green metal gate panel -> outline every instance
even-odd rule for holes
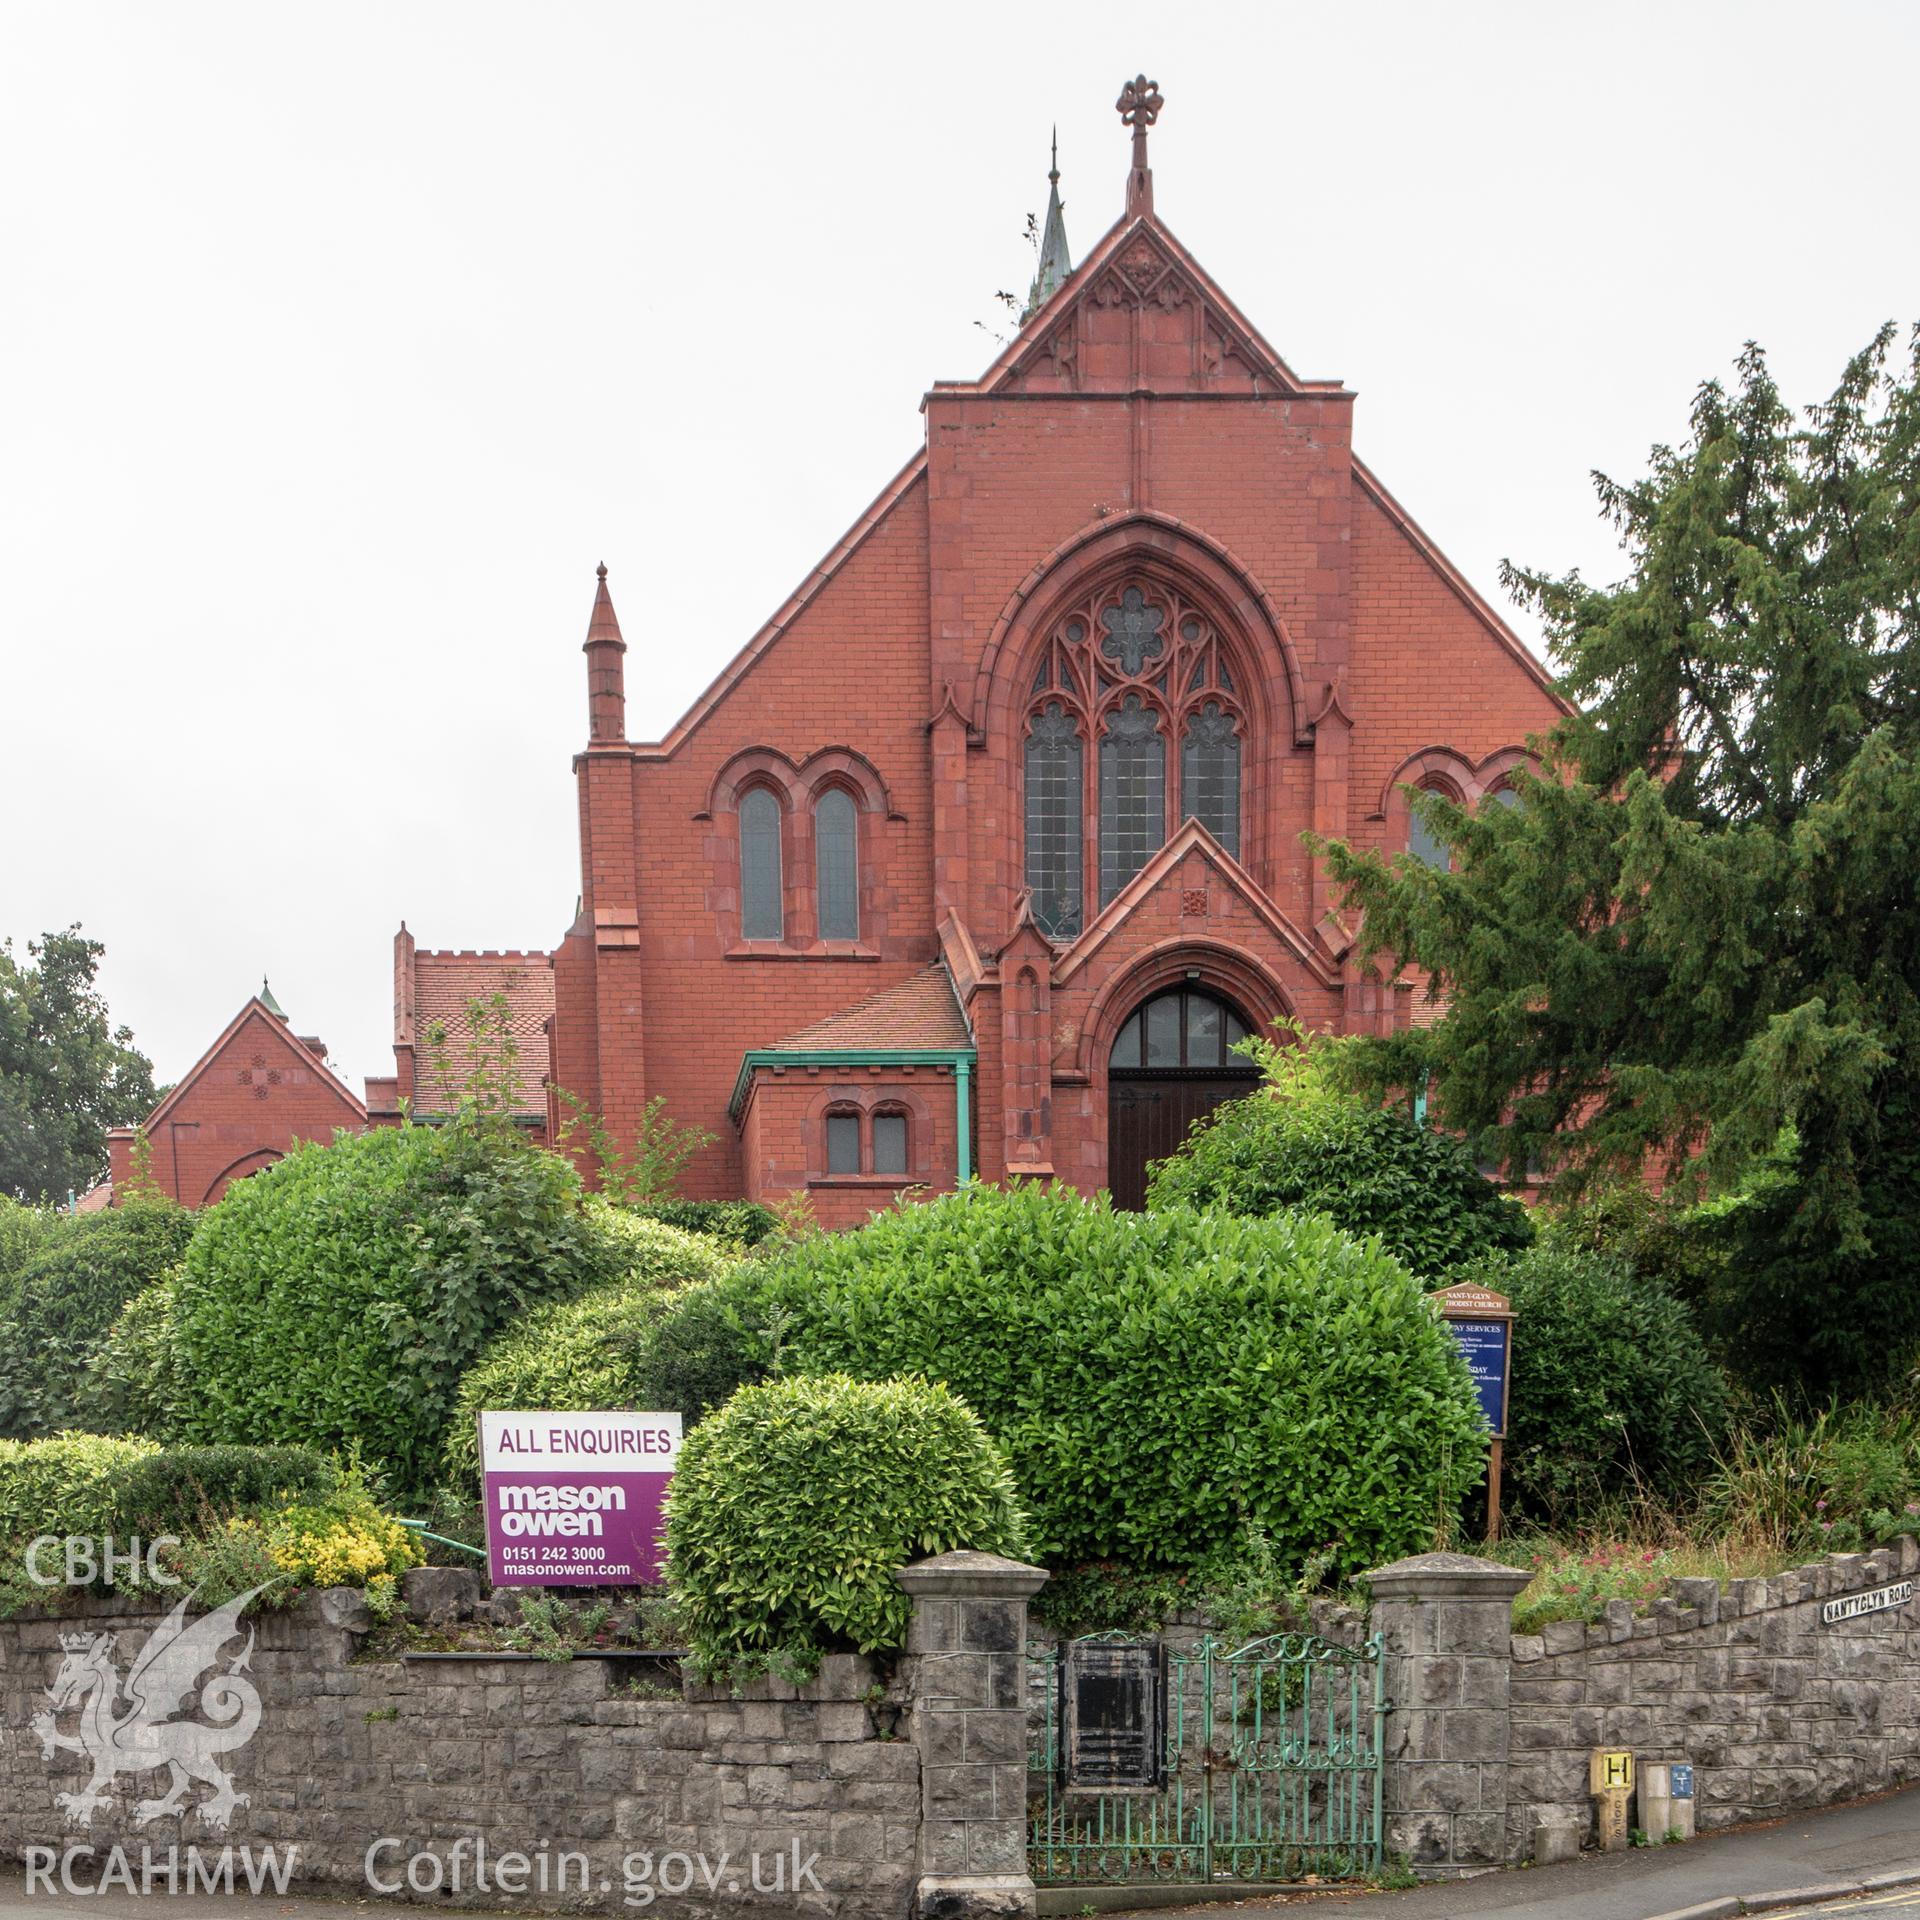
[[[1212,1637],[1165,1659],[1164,1756],[1153,1788],[1088,1789],[1069,1785],[1061,1682],[1064,1648],[1029,1648],[1029,1872],[1041,1884],[1270,1882],[1354,1876],[1381,1864],[1381,1752],[1386,1705],[1378,1637],[1351,1647],[1306,1634],[1282,1634],[1231,1650]],[[1147,1648],[1156,1644],[1110,1633],[1073,1645]]]

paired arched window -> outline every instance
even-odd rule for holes
[[[909,1115],[896,1107],[878,1107],[864,1118],[858,1107],[830,1108],[825,1117],[825,1172],[830,1176],[903,1176],[909,1172]]]
[[[1029,690],[1024,755],[1026,874],[1036,922],[1050,937],[1070,939],[1127,885],[1168,838],[1169,823],[1196,818],[1237,858],[1240,850],[1240,767],[1244,720],[1227,651],[1205,613],[1158,583],[1138,581],[1104,591],[1064,614],[1053,627]],[[1086,898],[1089,857],[1096,883],[1094,900]]]
[[[782,841],[783,811],[780,802],[768,788],[754,787],[742,798],[739,809],[741,885],[741,937],[746,940],[780,941],[784,934],[784,915]]]
[[[741,940],[779,943],[787,937],[784,859],[786,807],[771,787],[756,785],[745,791],[738,804]],[[824,941],[856,942],[860,936],[858,803],[840,786],[821,788],[810,808],[815,888],[815,937]]]
[[[831,787],[821,794],[814,807],[814,844],[816,865],[817,931],[821,939],[853,941],[859,938],[857,817],[854,799],[843,788]]]

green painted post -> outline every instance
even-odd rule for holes
[[[959,1055],[954,1060],[956,1099],[957,1154],[957,1184],[964,1186],[973,1178],[971,1132],[970,1079],[973,1062],[969,1056]]]

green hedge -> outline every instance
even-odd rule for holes
[[[0,1319],[0,1434],[16,1438],[36,1437],[74,1424],[79,1412],[83,1378],[90,1359],[127,1303],[178,1263],[193,1233],[194,1217],[168,1198],[141,1195],[110,1211],[54,1217],[20,1268],[13,1303]]]
[[[768,1658],[802,1673],[827,1649],[892,1650],[903,1644],[912,1607],[892,1573],[911,1560],[961,1547],[1018,1558],[1028,1551],[1023,1521],[1006,1462],[975,1416],[943,1387],[919,1380],[871,1382],[826,1377],[772,1381],[744,1389],[684,1441],[667,1506],[666,1537],[670,1577],[696,1661],[710,1670]]]
[[[1283,1565],[1295,1568],[1333,1541],[1336,1570],[1349,1574],[1431,1544],[1435,1522],[1481,1474],[1485,1433],[1467,1370],[1413,1278],[1391,1257],[1314,1216],[1248,1220],[1181,1209],[1127,1216],[1062,1190],[974,1188],[879,1216],[863,1230],[804,1242],[721,1285],[732,1314],[788,1372],[842,1372],[869,1379],[915,1374],[946,1382],[981,1418],[1010,1459],[1041,1550],[1051,1558],[1189,1567],[1236,1550],[1250,1524],[1266,1530]]]
[[[358,1445],[404,1489],[418,1488],[432,1473],[460,1377],[499,1327],[546,1300],[570,1295],[619,1268],[622,1256],[584,1210],[578,1177],[568,1162],[499,1130],[456,1126],[383,1128],[294,1149],[279,1163],[232,1189],[201,1221],[176,1285],[178,1349],[187,1398],[182,1427],[188,1439],[259,1444],[309,1443],[328,1449]]]
[[[311,1449],[296,1447],[184,1446],[167,1448],[120,1462],[109,1471],[106,1497],[114,1533],[120,1536],[137,1534],[146,1542],[168,1533],[184,1537],[209,1532],[232,1515],[295,1497],[329,1495],[342,1481],[337,1467]]]
[[[116,1472],[153,1455],[157,1449],[149,1442],[74,1432],[58,1434],[33,1442],[0,1440],[0,1543],[16,1545],[42,1533],[98,1536],[112,1530],[115,1516],[114,1476]]]
[[[1515,1313],[1505,1474],[1510,1503],[1517,1513],[1548,1524],[1576,1522],[1603,1500],[1643,1482],[1671,1498],[1690,1495],[1711,1465],[1728,1426],[1728,1391],[1684,1303],[1658,1281],[1638,1274],[1620,1258],[1560,1244],[1539,1245],[1512,1260],[1488,1263],[1469,1276],[1510,1295]]]
[[[1379,1235],[1388,1251],[1420,1276],[1446,1282],[1465,1263],[1529,1244],[1534,1234],[1524,1206],[1493,1187],[1458,1140],[1398,1113],[1320,1090],[1289,1099],[1266,1088],[1218,1108],[1175,1154],[1154,1167],[1148,1188],[1151,1208],[1184,1205],[1260,1218],[1285,1211],[1322,1213],[1351,1234]]]

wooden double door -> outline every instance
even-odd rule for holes
[[[1108,1185],[1116,1208],[1139,1210],[1145,1206],[1149,1164],[1175,1152],[1194,1124],[1224,1102],[1252,1091],[1259,1082],[1258,1071],[1231,1047],[1248,1033],[1245,1021],[1233,1006],[1198,988],[1182,986],[1153,996],[1134,1012],[1116,1038],[1108,1063]]]

